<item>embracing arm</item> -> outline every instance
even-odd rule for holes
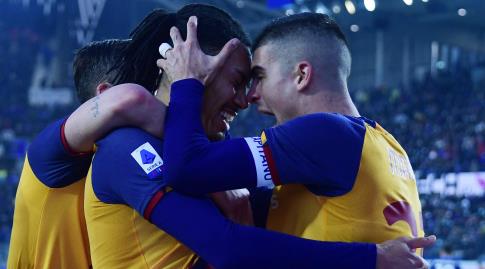
[[[343,268],[367,268],[372,269],[376,268],[376,248],[375,244],[357,243],[323,242],[305,239],[253,227],[238,225],[223,217],[211,202],[206,199],[200,199],[182,195],[175,192],[170,192],[165,194],[155,207],[150,216],[150,221],[161,229],[170,234],[190,248],[215,268]]]
[[[233,189],[272,186],[271,180],[264,182],[257,182],[257,173],[250,148],[244,138],[232,139],[216,142],[210,142],[205,133],[200,120],[201,100],[204,89],[200,82],[193,79],[176,82],[172,85],[171,99],[166,118],[163,153],[163,157],[166,164],[164,168],[164,178],[171,187],[181,192],[195,195]]]
[[[280,268],[357,268],[382,269],[393,268],[397,269],[428,268],[426,261],[414,253],[414,249],[431,246],[437,239],[433,236],[422,238],[401,238],[394,240],[390,240],[380,244],[329,242],[325,242],[305,239],[253,227],[238,225],[226,219],[217,211],[209,200],[190,197],[173,192],[165,193],[148,218],[159,228],[170,234],[193,250],[205,260],[216,268]]]
[[[99,95],[89,100],[83,104],[70,115],[65,124],[64,131],[66,141],[70,149],[74,152],[84,152],[91,151],[96,140],[104,136],[111,130],[121,126],[133,126],[141,128],[158,137],[163,136],[163,124],[166,107],[143,87],[136,84],[121,84],[112,87]]]
[[[135,84],[122,84],[111,88],[98,96],[91,99],[82,105],[66,119],[59,120],[48,126],[35,137],[28,150],[28,159],[34,173],[46,186],[55,188],[66,186],[86,176],[91,162],[93,145],[95,140],[103,136],[112,129],[124,125],[133,125],[142,128],[155,135],[161,136],[166,107],[142,87]]]
[[[261,137],[251,137],[212,142],[206,137],[200,118],[202,97],[205,89],[200,82],[194,79],[179,80],[172,84],[171,101],[165,123],[164,159],[166,163],[164,174],[168,184],[178,191],[189,194],[198,194],[237,188],[271,187],[275,185],[297,183],[312,186],[315,190],[327,194],[337,195],[349,191],[352,187],[358,171],[365,132],[365,127],[362,120],[329,113],[321,113],[302,116],[278,126],[266,130]]]

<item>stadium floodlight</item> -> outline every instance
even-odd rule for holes
[[[370,12],[373,12],[374,11],[376,7],[376,3],[375,0],[364,0],[364,5],[366,9]]]
[[[239,0],[236,2],[236,6],[239,8],[243,8],[245,6],[245,2],[243,0]]]
[[[287,9],[286,8],[285,14],[288,16],[296,14],[295,13],[295,11],[291,8]]]
[[[341,8],[338,4],[334,4],[332,8],[333,13],[338,14],[341,12]]]
[[[361,29],[360,28],[357,24],[354,24],[350,26],[350,30],[353,32],[357,32]]]
[[[311,11],[311,10],[306,6],[302,6],[300,9],[300,13],[312,12]]]
[[[325,14],[329,14],[330,12],[327,7],[323,4],[322,3],[318,3],[315,10],[316,13]]]
[[[356,8],[354,4],[351,0],[346,0],[345,2],[345,6],[348,13],[352,15],[355,14],[356,10]]]
[[[403,0],[403,1],[406,5],[411,6],[413,4],[413,0]]]

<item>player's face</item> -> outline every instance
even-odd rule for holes
[[[274,115],[279,123],[284,120],[292,101],[291,95],[293,83],[290,75],[285,73],[286,68],[282,68],[280,60],[272,52],[273,46],[270,44],[262,46],[255,50],[252,61],[251,80],[251,85],[247,97],[249,102],[257,105],[259,111],[265,114]]]
[[[245,93],[246,86],[249,78],[250,70],[250,57],[247,48],[241,47],[236,49],[227,60],[222,70],[215,80],[210,84],[205,92],[202,111],[202,122],[207,135],[210,139],[217,140],[224,137],[224,132],[229,129],[229,125],[240,109],[248,108]]]

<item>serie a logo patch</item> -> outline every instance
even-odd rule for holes
[[[154,178],[160,175],[162,170],[163,161],[162,159],[150,143],[146,142],[133,151],[131,155],[136,161],[139,165],[150,178]]]

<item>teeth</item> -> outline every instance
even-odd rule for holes
[[[222,117],[226,120],[225,121],[229,122],[228,123],[233,121],[235,117],[235,116],[232,115],[224,111],[222,112],[221,113]]]

